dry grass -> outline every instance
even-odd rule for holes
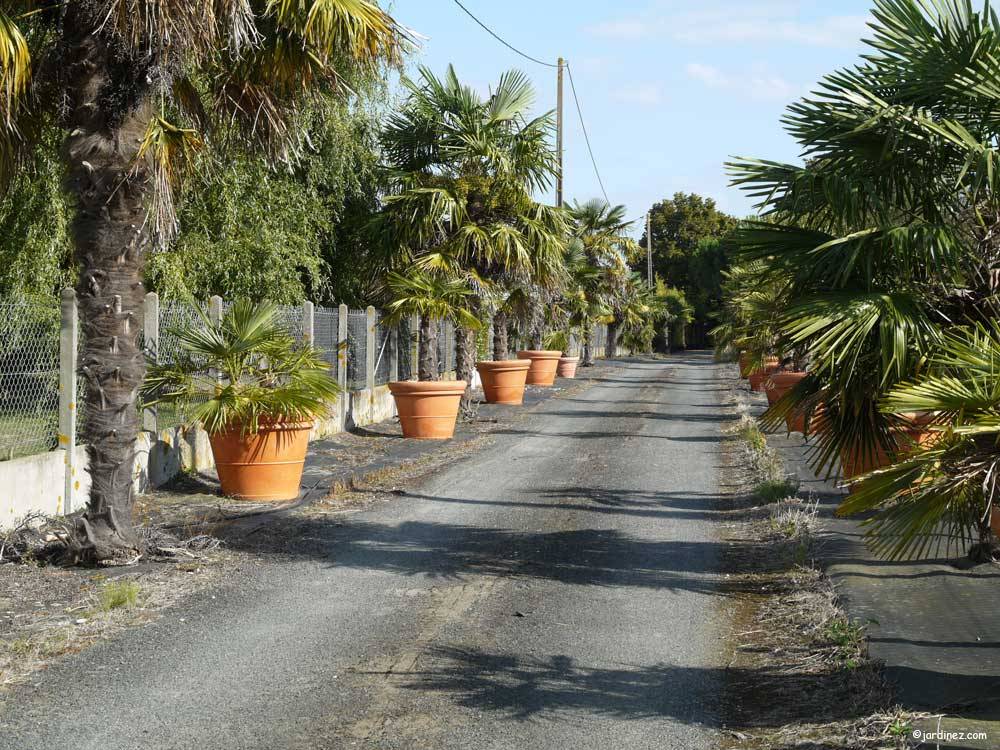
[[[745,497],[751,498],[757,506],[747,510],[733,532],[753,554],[743,554],[737,576],[743,579],[743,590],[752,592],[741,601],[738,632],[732,640],[726,697],[728,736],[723,747],[734,750],[898,750],[909,747],[911,725],[919,716],[905,713],[892,704],[892,694],[879,665],[868,654],[866,624],[848,618],[832,583],[814,563],[817,533],[817,502],[796,497],[797,484],[788,481],[779,455],[771,449],[752,417],[745,392],[734,389],[736,409],[740,417],[730,434],[736,449],[728,451],[730,470]]]

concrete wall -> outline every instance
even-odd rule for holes
[[[0,462],[0,528],[9,528],[26,515],[37,512],[58,516],[65,511],[65,466],[67,453],[63,448],[49,452]],[[89,493],[90,477],[86,469],[87,459],[85,447],[79,446],[76,450],[75,480],[77,497],[85,500]]]

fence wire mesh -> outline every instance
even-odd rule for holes
[[[304,338],[303,323],[303,310],[301,306],[280,305],[277,309],[276,322],[282,327],[298,342],[302,342]]]
[[[335,308],[316,307],[314,311],[314,344],[322,351],[324,360],[331,366],[334,375],[336,375],[338,364],[337,360],[338,350],[339,322],[339,310]]]
[[[416,364],[412,360],[412,342],[416,332],[411,330],[409,321],[405,320],[398,326],[398,376],[401,381],[409,380],[415,378],[416,374]]]
[[[391,334],[392,328],[382,323],[381,316],[377,316],[375,335],[376,350],[375,355],[375,385],[384,385],[392,379],[392,361],[395,356]]]
[[[352,390],[360,390],[366,387],[367,329],[367,313],[363,310],[352,310],[348,312],[347,381],[348,388]]]
[[[179,331],[202,328],[207,324],[202,316],[208,312],[208,304],[168,300],[161,303],[159,310],[159,342],[148,342],[145,348],[149,360],[161,364],[175,364],[184,353],[184,349],[178,336]],[[190,422],[189,416],[180,406],[172,404],[161,404],[155,408],[157,429],[165,429],[175,427]],[[229,306],[223,303],[223,313]]]
[[[4,323],[0,333],[0,460],[53,450],[58,445],[59,327],[59,304],[44,305],[16,301],[0,303],[0,314]]]

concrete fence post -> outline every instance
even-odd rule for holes
[[[314,305],[311,301],[305,300],[302,306],[302,322],[303,342],[311,346],[315,341],[315,310]]]
[[[76,434],[78,347],[79,339],[77,298],[74,290],[68,288],[63,290],[61,298],[60,353],[59,380],[59,445],[65,452],[63,503],[61,509],[63,514],[69,514],[75,510],[78,481],[76,461]]]
[[[341,304],[338,309],[337,356],[337,381],[341,390],[339,414],[341,429],[346,429],[347,424],[348,388],[347,379],[348,371],[348,341],[349,323],[348,319],[349,311],[347,305]]]
[[[209,300],[209,311],[208,309],[209,318],[213,323],[217,324],[222,320],[223,314],[223,299],[217,295],[213,295]]]
[[[420,344],[420,330],[421,320],[419,315],[412,315],[409,322],[410,340],[407,344],[410,348],[410,376],[412,379],[419,380]]]
[[[373,391],[375,386],[375,371],[377,358],[379,353],[376,348],[377,344],[376,327],[377,323],[375,307],[371,306],[366,307],[366,348],[365,379],[366,387],[369,391]]]
[[[153,363],[159,362],[159,302],[158,293],[150,292],[145,296],[144,305],[144,321],[143,325],[144,349],[147,356]],[[144,409],[143,415],[143,429],[153,433],[157,432],[157,416],[155,408]]]

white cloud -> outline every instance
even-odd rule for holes
[[[685,71],[690,77],[700,81],[712,88],[727,88],[731,83],[730,79],[721,70],[714,66],[697,63],[690,63],[685,66]]]
[[[663,102],[663,93],[661,88],[655,84],[640,84],[619,89],[614,95],[617,100],[625,103],[643,106],[654,106]]]
[[[685,66],[685,72],[689,77],[702,83],[710,88],[730,91],[756,100],[769,101],[788,101],[795,98],[800,92],[799,88],[778,75],[759,65],[752,66],[749,70],[732,73],[724,71],[715,66],[698,63],[690,63]]]
[[[691,45],[757,43],[776,43],[831,47],[853,46],[864,34],[869,17],[858,15],[831,15],[813,20],[801,20],[798,3],[749,0],[738,5],[720,0],[708,0],[695,10],[672,3],[662,3],[646,13],[607,21],[590,27],[586,31],[596,36],[619,41],[634,41],[651,38],[664,39]]]

